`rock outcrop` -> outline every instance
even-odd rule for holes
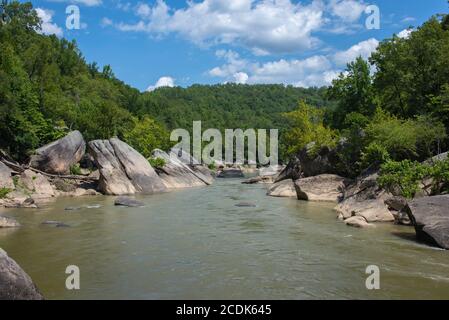
[[[2,162],[0,162],[0,188],[4,188],[12,190],[13,188],[14,190],[14,184],[13,182],[11,172],[12,174],[12,170]]]
[[[31,279],[19,265],[14,260],[10,258],[4,250],[0,249],[0,300],[42,300],[43,297]]]
[[[198,164],[192,170],[193,165],[188,165],[180,161],[179,158],[171,156],[163,151],[158,149],[155,149],[152,154],[152,158],[159,158],[165,160],[165,165],[160,168],[156,168],[156,171],[166,187],[170,189],[194,187],[212,184],[213,178],[207,168],[204,167],[200,169]]]
[[[409,201],[405,209],[404,209],[409,216],[412,223],[415,228],[417,239],[440,247],[449,251],[449,195],[441,195],[437,196],[420,198]]]
[[[385,203],[386,200],[392,197],[392,195],[380,188],[377,182],[378,172],[365,172],[354,182],[347,187],[344,192],[343,199],[337,206],[335,209],[339,214],[340,219],[345,220],[354,216],[363,216],[368,223],[375,222],[391,222],[395,220],[393,215],[390,211]]]
[[[118,206],[133,207],[143,207],[145,204],[142,202],[132,198],[126,197],[119,197],[115,200],[114,205]]]
[[[283,180],[283,181],[276,183],[270,187],[267,193],[268,196],[277,197],[293,197],[293,198],[297,197],[297,191],[296,193],[295,183],[291,180]]]
[[[329,174],[324,174],[320,175],[301,179],[299,179],[294,182],[298,200],[314,201],[333,202],[338,202],[343,197],[343,193],[346,186],[349,182],[348,180],[344,178],[337,175]]]
[[[66,136],[60,139],[42,147],[36,150],[34,155],[31,156],[30,162],[30,166],[45,172],[53,174],[66,174],[70,173],[70,167],[79,162],[85,154],[86,145],[82,134],[78,131],[73,131]]]
[[[100,177],[98,185],[99,190],[108,195],[123,195],[141,193],[146,194],[150,194],[167,191],[167,189],[162,180],[144,157],[131,147],[124,142],[116,138],[108,140],[97,140],[89,142],[89,153],[91,154],[100,173]]]
[[[32,198],[36,200],[41,199],[50,198],[55,196],[55,191],[49,181],[46,177],[39,173],[34,172],[30,170],[26,170],[20,175],[19,182],[19,186],[23,187],[32,193]]]

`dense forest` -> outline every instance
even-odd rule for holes
[[[132,145],[147,156],[156,147],[166,149],[170,146],[168,131],[177,128],[191,129],[193,120],[203,120],[203,128],[286,128],[282,113],[294,110],[301,99],[315,106],[332,105],[325,100],[325,89],[286,87],[282,85],[237,85],[233,84],[206,86],[196,85],[186,88],[162,88],[150,93],[141,93],[116,78],[110,66],[106,65],[100,70],[95,62],[87,63],[75,42],[39,34],[41,22],[30,3],[9,2],[3,1],[0,10],[0,83],[0,148],[21,160],[27,157],[34,149],[63,135],[70,130],[80,130],[87,140],[117,136]]]
[[[393,36],[383,41],[367,61],[359,58],[349,64],[329,88],[299,88],[281,85],[194,85],[188,88],[160,88],[152,92],[142,93],[117,79],[110,66],[106,65],[100,70],[97,63],[87,63],[74,42],[40,34],[40,21],[30,3],[8,2],[4,0],[0,8],[0,147],[21,161],[36,148],[61,136],[70,130],[79,129],[87,140],[118,136],[149,157],[152,148],[169,149],[169,130],[180,128],[190,129],[194,120],[201,120],[204,128],[278,128],[281,132],[281,159],[286,161],[312,141],[317,151],[321,146],[339,147],[340,157],[348,169],[348,175],[355,176],[372,165],[388,167],[390,171],[406,170],[418,172],[417,163],[448,149],[449,109],[449,15],[441,14],[432,17],[420,27],[413,29],[407,37]]]

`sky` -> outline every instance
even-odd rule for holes
[[[87,62],[97,62],[100,66],[110,64],[117,78],[142,91],[150,91],[162,86],[189,86],[193,84],[240,83],[252,84],[261,83],[276,83],[305,87],[329,85],[345,68],[346,64],[359,56],[366,58],[374,51],[379,42],[395,34],[401,37],[407,37],[410,31],[424,22],[434,14],[449,12],[449,6],[446,0],[379,0],[375,1],[355,0],[158,0],[141,1],[121,0],[37,0],[32,2],[43,22],[41,32],[76,41]],[[79,10],[79,25],[72,14]]]

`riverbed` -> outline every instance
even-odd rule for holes
[[[56,199],[40,209],[0,209],[0,214],[16,218],[23,226],[16,229],[0,229],[0,245],[31,277],[47,299],[418,299],[449,299],[449,253],[415,242],[413,228],[382,224],[372,229],[355,229],[337,221],[331,204],[302,202],[297,200],[267,197],[265,185],[242,185],[239,179],[223,179],[208,187],[180,190],[158,195],[136,197],[145,203],[144,208],[126,208],[113,206],[114,197],[85,197]],[[368,265],[377,265],[380,269],[380,290],[368,290],[364,284],[368,276],[365,272]],[[71,264],[80,268],[80,290],[67,290],[65,269]],[[68,228],[41,224],[48,220],[62,221]],[[257,207],[236,207],[239,202],[251,202]],[[80,209],[67,211],[67,206]]]

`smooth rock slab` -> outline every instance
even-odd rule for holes
[[[355,216],[350,218],[349,218],[344,221],[346,225],[359,228],[375,227],[375,225],[368,223],[365,218],[364,218],[360,216]]]
[[[135,207],[143,207],[145,204],[143,202],[127,197],[120,197],[116,199],[114,203],[116,206]]]
[[[93,156],[96,166],[99,168],[100,176],[98,187],[104,194],[111,195],[126,195],[139,193],[148,194],[163,192],[167,189],[162,180],[151,166],[147,159],[131,147],[124,142],[116,138],[108,140],[97,140],[89,142],[89,153]]]
[[[294,182],[291,180],[283,180],[283,181],[276,183],[270,187],[267,193],[268,196],[277,197],[297,197],[297,193],[296,191]]]
[[[296,180],[294,184],[296,189],[297,195],[298,200],[314,201],[331,202],[338,202],[343,196],[344,189],[348,182],[346,179],[337,175],[329,174],[324,174],[320,175]]]
[[[406,211],[415,228],[417,239],[440,247],[449,250],[449,195],[443,195],[437,196],[416,199],[409,202]]]
[[[42,147],[36,150],[34,155],[31,156],[30,162],[30,166],[45,172],[53,174],[66,174],[70,173],[70,167],[79,162],[83,157],[85,153],[86,145],[82,134],[78,131],[72,131],[66,136],[60,139]]]
[[[0,300],[43,300],[43,297],[29,276],[14,260],[9,257],[5,251],[0,248]]]

